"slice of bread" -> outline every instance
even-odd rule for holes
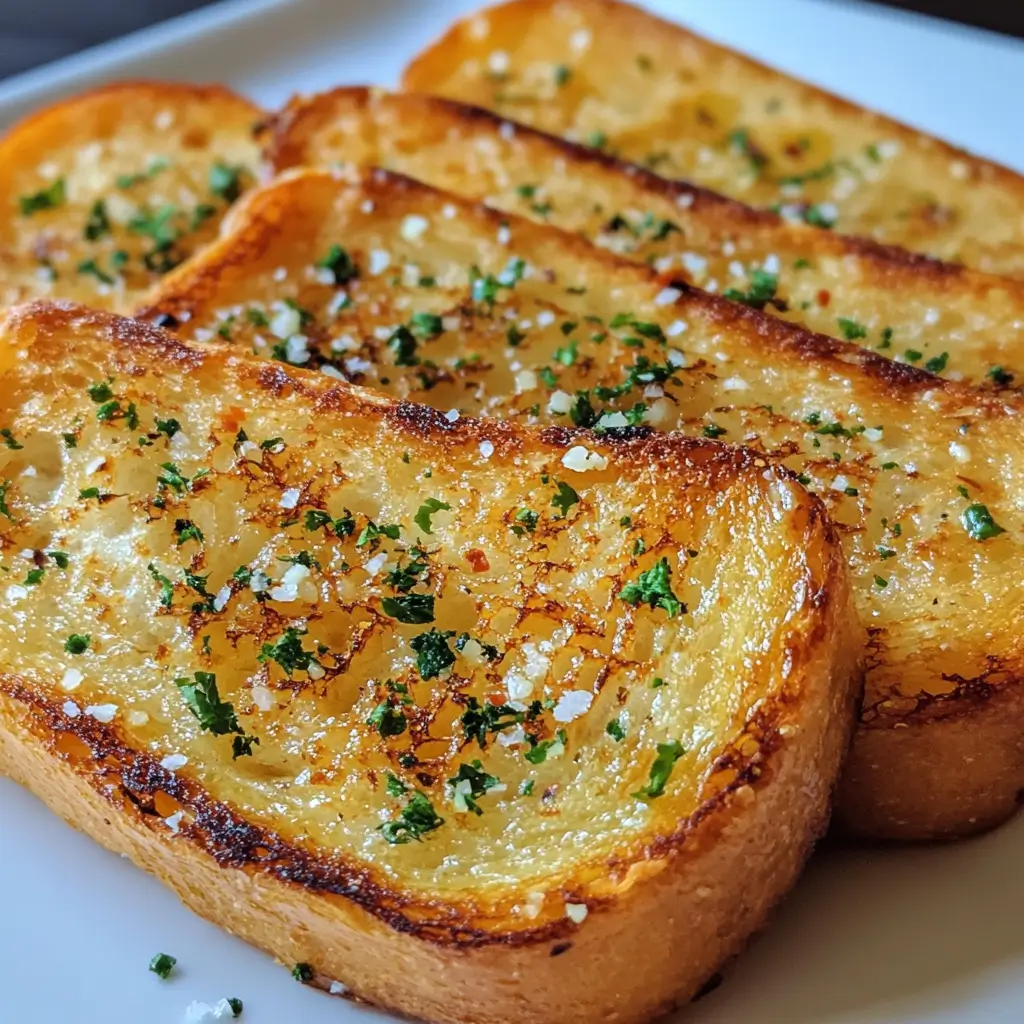
[[[661,275],[683,278],[708,290],[734,295],[809,329],[849,340],[950,377],[995,390],[1024,384],[1024,282],[977,272],[867,240],[814,229],[679,181],[669,181],[637,166],[446,99],[353,87],[294,99],[267,124],[267,159],[275,171],[306,165],[360,164],[384,167],[508,211],[578,233],[601,246],[653,266]]]
[[[40,296],[76,299],[93,307],[126,311],[137,305],[160,276],[215,236],[226,207],[253,183],[259,157],[252,133],[262,111],[227,88],[159,82],[127,82],[104,87],[52,105],[15,125],[0,139],[0,306]]]
[[[5,433],[0,531],[11,572],[0,617],[0,767],[73,823],[168,882],[192,908],[298,968],[298,975],[398,1011],[441,1022],[644,1020],[688,998],[741,945],[791,883],[827,819],[829,798],[856,714],[860,639],[834,525],[790,473],[747,449],[635,430],[606,435],[458,419],[220,346],[190,348],[145,324],[65,304],[16,308],[0,327]]]
[[[1024,278],[1024,179],[1021,175],[759,63],[634,6],[612,0],[514,0],[466,17],[414,60],[405,71],[403,87],[483,105],[539,128],[615,152],[673,177],[683,177],[761,208],[780,208],[786,215],[996,273]]]
[[[870,635],[867,695],[839,805],[840,822],[858,835],[908,839],[967,834],[1012,815],[1024,778],[1024,608],[1018,599],[1024,580],[1024,402],[989,395],[685,286],[667,286],[651,271],[555,229],[515,218],[384,171],[349,180],[337,171],[294,171],[244,199],[225,222],[225,233],[196,262],[171,275],[146,315],[178,326],[183,337],[225,338],[265,354],[431,404],[450,415],[479,414],[533,424],[647,425],[748,444],[795,469],[824,498],[843,535],[859,611]]]

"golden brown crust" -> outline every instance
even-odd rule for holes
[[[753,273],[769,267],[777,301],[767,302],[766,311],[817,332],[858,341],[862,346],[992,389],[1019,386],[1024,379],[1024,283],[988,275],[870,240],[816,230],[681,181],[669,180],[616,157],[505,120],[488,111],[436,97],[353,87],[293,99],[265,125],[265,154],[272,171],[319,165],[381,166],[509,212],[579,234],[602,247],[655,267],[664,278],[681,278],[717,291],[749,292]]]
[[[0,138],[0,299],[5,305],[36,297],[70,298],[98,307],[127,311],[137,304],[163,273],[215,236],[224,211],[237,194],[254,183],[258,155],[252,133],[263,112],[224,86],[130,80],[102,87],[54,104],[22,120]],[[223,169],[220,179],[214,178],[216,166]]]
[[[817,208],[811,220],[833,220],[840,231],[864,235],[991,272],[1018,277],[1024,274],[1024,179],[1012,170],[975,156],[882,115],[864,109],[618,0],[511,0],[462,19],[410,63],[403,77],[403,88],[476,103],[548,131],[585,141],[600,136],[601,143],[626,157],[762,207],[793,206],[795,217]]]
[[[307,363],[444,409],[537,423],[568,423],[573,413],[637,421],[757,446],[806,477],[839,524],[853,572],[857,605],[872,635],[862,736],[892,737],[891,758],[881,759],[844,819],[848,830],[881,838],[919,839],[968,833],[994,820],[993,806],[1008,814],[1024,778],[1021,748],[998,735],[1017,730],[1018,717],[988,716],[987,708],[1013,707],[1021,688],[1021,610],[1015,599],[1022,528],[1015,496],[1024,479],[1020,400],[990,395],[680,284],[669,291],[652,272],[570,235],[437,192],[397,175],[372,171],[348,181],[339,173],[307,170],[290,173],[250,197],[203,260],[170,279],[149,313],[174,313],[182,333],[209,336],[232,315],[228,336],[270,354],[266,330],[247,324],[247,308],[272,311],[288,299],[309,313]],[[310,280],[307,269],[341,238],[359,272],[342,290]],[[398,364],[392,332],[416,311],[440,316],[438,337],[414,342],[411,365]],[[518,256],[532,272],[496,291],[491,307],[468,294],[469,263],[497,279]],[[974,767],[961,770],[959,729],[950,727],[950,748],[944,747],[942,722],[962,723],[978,742]],[[962,518],[972,505],[983,505],[1004,532],[974,537]],[[664,397],[646,393],[639,357],[657,366]],[[908,729],[934,754],[905,765]],[[662,340],[630,336],[634,321],[658,325]],[[389,261],[383,274],[369,270],[374,254]],[[988,742],[986,723],[1000,723]]]
[[[736,952],[793,880],[823,827],[859,697],[859,639],[835,530],[819,502],[758,453],[708,441],[637,431],[604,437],[582,430],[526,431],[514,425],[447,417],[302,371],[257,361],[224,347],[189,348],[156,328],[70,305],[37,304],[10,312],[2,326],[6,419],[22,447],[4,454],[3,547],[15,552],[41,529],[66,554],[65,577],[52,568],[13,600],[40,625],[36,651],[26,654],[14,617],[0,617],[0,768],[88,833],[161,877],[193,908],[288,962],[313,963],[321,984],[340,978],[359,998],[438,1022],[645,1019],[691,996],[718,965]],[[297,473],[341,487],[355,517],[368,480],[383,515],[408,526],[393,500],[411,465],[432,467],[429,490],[450,500],[452,521],[438,524],[417,557],[430,563],[443,624],[445,602],[489,590],[476,565],[472,589],[456,565],[464,540],[486,535],[489,558],[507,561],[485,603],[531,604],[529,551],[548,559],[545,614],[583,626],[585,606],[604,585],[592,574],[583,588],[557,576],[558,544],[574,544],[573,574],[609,557],[600,531],[621,529],[617,512],[628,503],[658,548],[695,544],[702,528],[719,538],[688,571],[716,579],[685,616],[698,637],[750,602],[745,576],[720,565],[756,563],[770,609],[750,619],[756,665],[734,678],[724,640],[715,648],[716,673],[697,689],[702,754],[641,812],[649,821],[610,843],[591,817],[614,812],[647,753],[639,743],[647,720],[629,718],[629,767],[599,722],[577,717],[562,727],[573,754],[546,767],[488,745],[470,750],[512,787],[516,771],[547,772],[544,797],[487,797],[480,818],[440,802],[453,754],[430,757],[414,744],[415,773],[365,720],[370,692],[349,711],[337,699],[371,670],[366,659],[336,675],[326,645],[316,654],[328,679],[257,676],[279,693],[277,710],[248,704],[252,654],[296,615],[279,592],[257,601],[235,589],[222,607],[192,608],[173,565],[181,560],[213,588],[238,558],[235,532],[262,525],[264,550],[291,535],[279,508],[333,508],[334,497],[310,491],[297,506],[286,502]],[[650,701],[651,721],[676,726],[687,672],[706,660],[702,640],[655,691],[648,683],[654,660],[615,695],[635,624],[669,626],[672,615],[607,608],[584,635],[588,645],[614,644],[595,699]],[[578,482],[578,508],[517,539],[503,524],[504,506],[531,501],[542,469],[565,474],[563,455],[583,443],[615,464]],[[227,738],[198,731],[170,678],[200,664],[213,673],[258,746],[234,761]],[[419,843],[389,846],[379,835],[382,760],[391,774],[427,791],[447,819]],[[341,527],[331,539],[307,527],[296,538],[327,588],[359,569],[368,551]],[[341,651],[344,613],[312,593],[300,621]],[[591,971],[603,948],[638,949],[655,928],[660,938],[627,972]],[[203,526],[195,555],[159,543],[161,522]],[[459,663],[459,676],[431,683],[432,698],[477,691],[483,673]],[[49,437],[71,418],[78,425],[54,491]],[[573,840],[563,856],[557,831],[539,856],[528,855],[531,821],[554,823]],[[122,418],[99,413],[85,383],[99,379],[132,411]],[[424,684],[400,658],[386,671],[422,706]],[[149,466],[168,470],[168,454],[181,482],[150,497]],[[90,637],[88,652],[55,653],[71,622]],[[171,413],[179,423],[170,438],[151,430],[144,446],[134,436]],[[375,616],[372,577],[360,585],[359,614]],[[520,836],[511,854],[499,828],[506,816]],[[572,791],[592,784],[602,796],[576,806]],[[435,707],[431,743],[453,726]],[[160,602],[145,559],[167,576]],[[299,767],[315,774],[345,771],[336,781],[297,778]],[[111,586],[121,595],[116,618],[104,612]],[[495,858],[505,880],[477,881]],[[464,605],[458,615],[474,635],[483,635]],[[545,635],[537,607],[527,639]],[[253,639],[244,624],[251,610],[262,619]],[[242,527],[230,521],[231,502],[242,505]],[[78,491],[91,478],[106,497]],[[728,529],[721,530],[714,509],[728,512]],[[524,915],[535,894],[544,908]],[[511,633],[499,658],[513,657]],[[372,812],[361,809],[369,784]]]

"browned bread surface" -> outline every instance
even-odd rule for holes
[[[617,0],[515,0],[481,11],[458,22],[407,67],[403,82],[407,90],[439,94],[492,108],[525,123],[621,154],[671,177],[685,178],[760,208],[780,207],[787,215],[1004,275],[1024,277],[1024,177],[875,112],[869,111]]]
[[[340,979],[360,998],[434,1021],[641,1021],[687,998],[759,925],[795,876],[827,819],[829,800],[856,713],[860,641],[837,537],[820,501],[760,454],[714,442],[633,431],[619,436],[452,418],[223,346],[188,347],[147,325],[65,304],[16,308],[0,326],[5,432],[0,533],[9,574],[0,621],[0,767],[102,842],[159,875],[193,908],[286,961],[312,964],[319,983]]]
[[[38,297],[75,299],[93,307],[129,311],[164,273],[215,236],[226,207],[253,182],[259,155],[251,133],[262,113],[252,104],[226,88],[161,82],[127,82],[104,87],[55,104],[17,123],[0,140],[0,306]]]
[[[822,496],[843,535],[859,611],[870,636],[867,694],[839,809],[840,821],[854,833],[891,838],[920,838],[973,832],[1010,816],[1024,779],[1022,661],[1024,557],[1024,435],[1020,400],[989,395],[687,287],[667,287],[652,272],[574,237],[380,171],[347,182],[340,173],[303,170],[249,195],[201,260],[171,276],[149,313],[177,317],[183,337],[226,338],[265,354],[431,404],[451,415],[480,414],[532,424],[647,425],[748,444],[784,461]]]
[[[1024,384],[1024,282],[980,273],[894,248],[796,223],[681,182],[667,180],[637,166],[511,122],[477,108],[434,97],[353,87],[293,100],[271,120],[267,134],[267,159],[275,171],[306,165],[357,164],[384,167],[508,211],[582,235],[600,246],[652,266],[664,277],[680,277],[710,291],[739,296],[766,311],[819,332],[855,341],[890,357],[995,390]]]

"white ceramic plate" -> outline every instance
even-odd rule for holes
[[[695,1024],[730,1022],[956,1024],[1020,1024],[1024,1017],[1024,818],[991,835],[949,847],[893,850],[822,850],[769,929],[740,960],[721,987],[682,1015]],[[243,998],[245,1024],[357,1024],[380,1016],[299,985],[269,959],[192,915],[156,882],[68,828],[18,787],[0,779],[0,1021],[23,1024],[178,1024],[192,999]],[[784,68],[1017,168],[1024,168],[1020,99],[1024,94],[1024,47],[1012,40],[863,5],[808,0],[649,0],[650,7]],[[349,83],[393,84],[406,60],[474,0],[233,0],[0,84],[0,126],[42,104],[101,81],[143,76],[226,82],[270,106],[293,92]],[[165,983],[146,970],[149,958],[160,950],[178,956],[179,970]]]

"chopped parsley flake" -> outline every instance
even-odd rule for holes
[[[300,630],[294,627],[288,627],[280,637],[272,643],[264,643],[258,656],[258,662],[263,663],[273,660],[291,677],[296,670],[307,671],[315,659],[312,652],[303,648],[301,639],[308,631],[304,629]]]
[[[424,681],[439,676],[442,671],[455,663],[456,657],[449,645],[450,638],[455,636],[455,631],[441,631],[433,629],[413,637],[410,642],[411,647],[417,654],[417,670]]]
[[[483,749],[487,746],[488,734],[492,732],[496,733],[524,722],[525,714],[510,705],[504,704],[497,705],[490,703],[481,704],[475,697],[469,696],[466,701],[465,710],[460,719],[463,728],[468,739],[477,742]]]
[[[605,731],[610,736],[617,742],[621,742],[625,738],[626,732],[621,722],[621,718],[617,718],[608,722]]]
[[[300,962],[293,965],[291,972],[293,978],[299,982],[306,983],[310,981],[314,976],[314,971],[310,964],[304,962]]]
[[[1004,528],[996,523],[987,507],[983,504],[975,503],[964,510],[960,517],[960,522],[970,537],[979,542],[991,539],[1006,532]]]
[[[521,537],[526,533],[534,533],[539,523],[539,514],[536,512],[527,508],[520,508],[515,514],[514,518],[515,522],[511,527],[512,531],[516,536]]]
[[[359,276],[359,269],[346,250],[338,244],[332,244],[325,256],[316,262],[316,267],[327,270],[332,274],[334,283],[339,285],[347,283]]]
[[[242,192],[242,174],[244,169],[240,166],[231,166],[215,161],[209,173],[208,184],[211,193],[229,204],[234,202]]]
[[[150,959],[149,970],[159,976],[162,980],[166,980],[171,973],[177,962],[176,958],[168,954],[162,953],[158,953]]]
[[[484,795],[488,790],[500,785],[499,779],[483,771],[480,760],[475,760],[468,764],[462,762],[456,775],[448,780],[448,784],[453,788],[453,801],[457,809],[471,812],[479,816],[483,813],[476,800]]]
[[[672,571],[667,558],[663,557],[650,569],[641,573],[636,581],[628,584],[621,589],[617,596],[634,607],[647,603],[652,609],[663,608],[671,619],[681,612],[685,614],[687,610],[685,605],[673,594],[669,583]]]
[[[843,336],[845,340],[851,341],[867,337],[867,328],[863,325],[852,319],[843,317],[839,317],[837,321]]]
[[[417,790],[411,794],[407,803],[396,820],[378,826],[384,839],[390,844],[397,845],[405,844],[414,839],[420,841],[423,834],[435,830],[444,824],[444,820],[436,812],[426,795]]]
[[[64,643],[64,649],[66,653],[76,655],[84,653],[89,647],[91,643],[91,635],[71,634]]]
[[[154,564],[150,563],[147,568],[150,574],[161,586],[160,601],[161,605],[168,608],[172,606],[174,585],[169,578],[159,572]]]
[[[561,481],[556,483],[557,489],[556,493],[551,500],[551,505],[558,509],[562,517],[567,516],[568,510],[579,502],[579,495],[571,486]]]
[[[83,230],[83,237],[89,241],[94,241],[110,233],[111,226],[107,214],[104,200],[99,199],[94,202]]]
[[[251,756],[253,743],[259,744],[259,739],[245,734],[239,723],[232,703],[220,700],[215,673],[196,671],[193,679],[177,678],[175,682],[189,709],[199,722],[201,729],[216,735],[236,734],[233,744],[233,759],[243,756]]]
[[[438,499],[432,497],[427,499],[419,508],[414,517],[414,521],[421,531],[429,535],[433,534],[431,517],[437,512],[451,510],[451,506],[447,503],[443,502]]]
[[[554,756],[563,752],[568,740],[567,733],[560,729],[553,740],[537,742],[533,736],[527,736],[532,747],[524,753],[525,760],[533,764],[540,764],[545,762],[549,756]]]
[[[65,203],[66,193],[65,178],[58,178],[52,184],[36,193],[19,197],[19,206],[21,214],[25,216],[30,216],[37,212],[58,207]]]
[[[417,594],[407,594],[399,597],[385,597],[382,601],[382,608],[386,614],[400,622],[408,624],[426,624],[434,621],[434,607],[435,599],[433,595]]]
[[[663,795],[666,783],[670,777],[676,762],[685,753],[685,749],[679,741],[672,742],[657,745],[657,755],[650,771],[650,778],[648,784],[632,795],[643,800],[649,800]]]
[[[409,326],[414,335],[424,340],[432,340],[443,334],[443,321],[441,316],[426,312],[417,312],[410,317]]]
[[[723,297],[732,301],[738,302],[756,309],[763,309],[769,302],[775,302],[778,285],[778,275],[758,268],[751,271],[749,288],[745,292],[732,288],[723,291]]]
[[[406,731],[407,721],[401,711],[385,700],[379,703],[373,710],[366,720],[366,724],[376,728],[382,738],[400,735]]]

